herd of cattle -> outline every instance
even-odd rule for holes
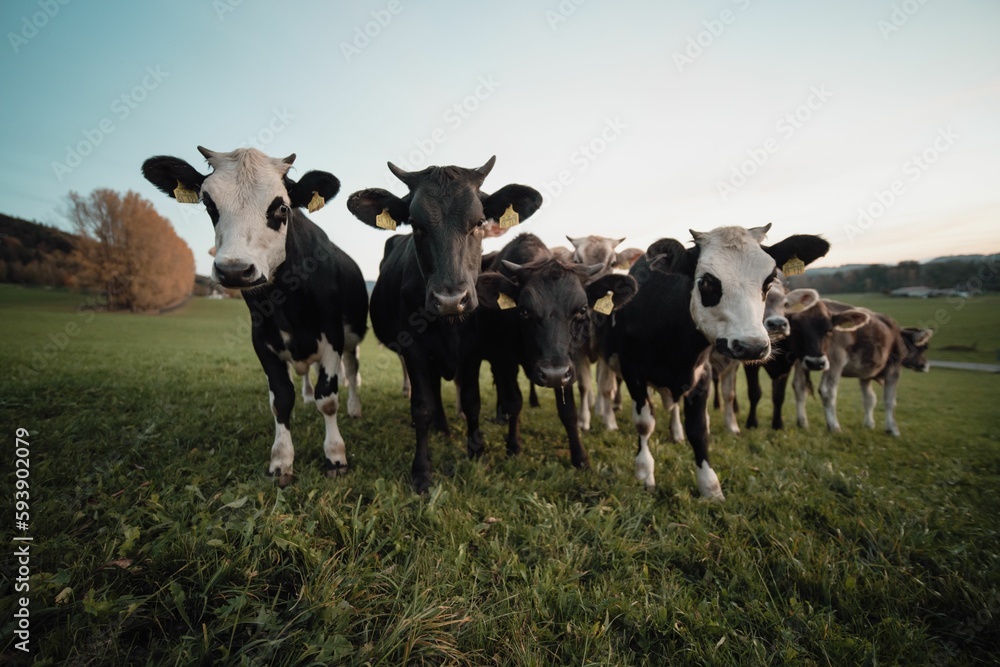
[[[351,194],[346,207],[362,222],[388,231],[408,224],[411,234],[389,236],[370,301],[360,268],[299,209],[317,210],[339,192],[339,180],[328,172],[310,171],[295,182],[287,175],[296,155],[277,160],[251,148],[222,153],[199,148],[212,170],[206,175],[176,157],[154,156],[142,165],[143,176],[180,203],[203,203],[215,227],[216,249],[212,277],[227,288],[240,289],[251,313],[253,347],[266,374],[276,431],[268,470],[282,486],[292,481],[294,454],[289,424],[295,393],[288,366],[307,379],[303,391],[325,417],[324,461],[331,476],[347,471],[346,447],[337,424],[340,375],[348,389],[347,412],[360,417],[358,345],[366,333],[369,311],[376,338],[400,356],[417,440],[411,479],[421,493],[433,483],[428,440],[431,429],[449,431],[441,396],[441,380],[455,380],[466,425],[468,456],[477,458],[486,447],[480,427],[479,368],[488,360],[496,386],[497,412],[507,423],[506,450],[511,456],[521,451],[519,368],[534,386],[551,387],[576,468],[589,466],[579,430],[589,430],[591,405],[608,429],[617,429],[614,412],[624,384],[632,400],[632,419],[639,437],[635,476],[649,488],[656,484],[649,440],[656,427],[650,389],[660,394],[674,441],[688,440],[693,448],[698,489],[707,499],[725,499],[717,476],[709,464],[707,400],[715,377],[727,429],[738,434],[734,405],[737,370],[744,367],[750,390],[749,427],[756,426],[762,367],[773,380],[774,428],[782,428],[781,405],[792,370],[799,426],[806,427],[805,403],[810,371],[823,371],[819,387],[829,429],[837,431],[836,392],[841,376],[860,379],[866,426],[874,428],[872,380],[883,383],[887,432],[900,434],[893,415],[901,367],[925,371],[930,330],[901,329],[890,317],[823,298],[812,289],[784,290],[779,271],[795,271],[828,253],[829,243],[815,235],[794,235],[773,245],[763,245],[768,228],[723,227],[693,234],[694,247],[664,238],[645,250],[615,251],[621,240],[593,236],[570,240],[575,248],[549,248],[532,234],[520,234],[497,253],[481,254],[486,229],[510,228],[537,212],[543,197],[531,187],[511,183],[490,194],[481,189],[496,158],[475,170],[447,165],[409,173],[388,162],[388,168],[409,190],[403,198],[376,187]],[[580,382],[579,412],[572,387]],[[314,366],[319,374],[314,385],[307,381]],[[590,370],[596,364],[596,394]]]

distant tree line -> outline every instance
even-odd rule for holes
[[[894,265],[870,265],[837,271],[810,272],[786,279],[791,288],[807,287],[816,289],[822,294],[870,292],[888,293],[900,287],[925,286],[937,289],[953,289],[969,292],[1000,290],[1000,277],[998,269],[999,255],[990,255],[975,259],[967,258],[944,259],[926,263],[907,261]]]
[[[110,189],[98,189],[85,196],[72,192],[66,198],[65,216],[76,234],[70,234],[58,229],[0,215],[0,282],[60,287],[102,294],[108,308],[138,311],[156,310],[176,304],[193,292],[195,274],[193,254],[188,246],[176,233],[168,221],[157,213],[150,202],[130,191],[122,195]]]

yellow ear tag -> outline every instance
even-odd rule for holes
[[[519,224],[519,214],[514,210],[512,205],[509,205],[498,221],[500,229],[508,229]]]
[[[375,223],[377,227],[392,231],[396,230],[397,223],[389,214],[387,209],[384,209],[380,214],[376,216]]]
[[[312,213],[319,210],[325,206],[325,199],[316,192],[314,191],[311,199],[307,206],[308,213]]]
[[[501,292],[497,299],[497,303],[501,311],[513,308],[517,305],[515,301],[510,297],[506,294]]]
[[[606,295],[597,300],[593,306],[593,310],[604,315],[610,315],[614,307],[613,296],[611,291],[608,291]]]
[[[179,203],[188,204],[197,204],[199,200],[197,193],[187,188],[178,180],[177,186],[173,192],[175,198]]]
[[[804,274],[805,270],[805,263],[796,257],[794,256],[786,262],[782,268],[782,271],[786,277]]]

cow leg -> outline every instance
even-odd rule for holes
[[[432,373],[430,369],[425,367],[420,360],[422,356],[422,350],[413,350],[406,360],[411,386],[410,404],[412,421],[415,429],[416,442],[413,462],[411,468],[411,477],[415,492],[423,494],[431,487],[431,460],[429,448],[429,432],[435,413],[435,406],[433,385],[437,384],[440,392],[440,378]]]
[[[578,423],[579,430],[586,432],[590,430],[591,415],[590,407],[594,398],[594,394],[590,361],[586,354],[582,354],[575,360],[576,374],[577,372],[580,394],[580,403]]]
[[[520,413],[523,407],[523,397],[517,381],[518,371],[518,366],[514,365],[508,366],[497,363],[494,367],[498,396],[502,398],[503,405],[507,412],[508,432],[506,440],[506,451],[508,456],[515,456],[521,452],[521,440],[519,424]]]
[[[275,420],[275,436],[271,451],[270,463],[268,470],[278,484],[283,487],[291,483],[293,479],[294,450],[290,430],[290,419],[295,397],[295,387],[289,374],[288,364],[271,351],[257,335],[253,335],[252,342],[268,381],[270,406]]]
[[[598,360],[597,365],[598,404],[597,411],[604,422],[606,429],[610,431],[618,430],[613,404],[614,398],[617,388],[616,384],[617,380],[616,375],[602,358]]]
[[[536,408],[540,407],[540,404],[537,393],[535,383],[529,383],[529,407]]]
[[[304,403],[313,403],[315,399],[314,393],[315,391],[311,381],[311,368],[310,366],[302,376],[302,395]]]
[[[447,437],[450,436],[450,426],[443,406],[442,393],[442,383],[439,381],[432,385],[433,390],[432,394],[434,402],[434,417],[433,421],[435,429]]]
[[[554,391],[558,414],[569,439],[571,458],[573,465],[579,469],[589,468],[589,457],[582,445],[577,425],[578,421],[577,411],[574,402],[574,394],[571,386],[567,388],[555,388]]]
[[[721,391],[721,399],[723,404],[724,422],[725,428],[734,435],[739,435],[740,431],[736,415],[736,387],[737,373],[741,364],[734,362],[729,362],[719,376],[719,387],[716,392]]]
[[[837,416],[836,408],[838,389],[840,374],[839,369],[831,368],[822,373],[820,380],[819,392],[823,404],[828,430],[832,432],[840,432],[841,428]]]
[[[694,387],[684,398],[685,415],[684,426],[687,437],[691,444],[695,459],[697,483],[701,496],[714,501],[724,501],[725,497],[721,489],[721,485],[715,472],[709,464],[708,451],[709,434],[707,416],[708,394],[710,383],[709,374],[703,374]]]
[[[411,398],[411,384],[404,357],[399,354],[402,370],[402,393],[404,397]]]
[[[897,394],[898,382],[900,378],[900,368],[897,366],[888,369],[884,382],[884,392],[883,396],[886,415],[886,432],[897,437],[901,435],[895,417],[895,411],[897,399]]]
[[[772,404],[773,408],[772,421],[772,429],[780,431],[783,427],[783,420],[782,413],[785,397],[788,379],[788,374],[786,373],[772,379]]]
[[[673,394],[667,389],[660,389],[659,392],[663,406],[670,416],[670,426],[671,438],[673,442],[680,443],[684,443],[684,428],[682,424],[680,410],[680,404],[674,400]],[[707,408],[707,399],[706,401],[706,410]]]
[[[316,406],[324,418],[326,429],[324,444],[325,465],[327,477],[333,477],[345,473],[348,468],[345,443],[339,430],[337,419],[339,408],[339,373],[342,355],[328,343],[321,343],[320,348],[319,374],[316,386]]]
[[[797,423],[798,427],[804,429],[808,429],[808,419],[806,411],[806,396],[809,379],[807,370],[803,367],[802,362],[796,362],[794,369],[793,387],[796,401]]]
[[[760,380],[760,365],[754,364],[745,364],[744,368],[748,391],[749,405],[746,427],[749,429],[758,427],[757,410],[758,405],[762,396],[762,392]]]
[[[864,415],[863,422],[863,427],[872,429],[875,428],[874,412],[877,402],[877,397],[873,388],[871,379],[859,379],[861,389],[863,410]]]
[[[638,449],[635,461],[635,474],[638,481],[643,482],[646,489],[651,490],[655,487],[655,478],[654,474],[655,462],[650,450],[649,443],[650,437],[655,430],[656,423],[652,404],[645,389],[640,392],[634,391],[630,384],[629,388],[633,401],[633,423],[638,434]]]
[[[615,390],[613,404],[613,410],[617,411],[621,410],[623,397],[621,387],[623,381],[620,375],[615,374]]]
[[[354,418],[360,418],[362,414],[362,409],[359,395],[360,377],[358,352],[356,344],[351,346],[348,340],[348,347],[345,348],[342,363],[344,370],[346,383],[348,388],[348,416]]]
[[[459,370],[461,380],[458,384],[461,402],[464,408],[464,412],[467,425],[467,452],[470,459],[475,459],[481,456],[485,448],[485,441],[480,428],[481,394],[478,381],[481,365],[481,360],[476,359],[464,361]]]

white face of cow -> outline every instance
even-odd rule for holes
[[[213,278],[225,286],[250,287],[268,282],[285,259],[285,244],[291,205],[284,178],[294,159],[294,155],[284,159],[272,158],[252,148],[223,153],[201,150],[214,170],[205,179],[201,188],[201,198],[214,224],[217,250],[213,270]]]
[[[722,227],[703,233],[691,231],[699,251],[694,275],[695,283],[690,302],[691,314],[696,325],[705,337],[715,345],[716,350],[728,357],[741,360],[761,360],[770,355],[770,339],[764,324],[765,298],[776,275],[775,260],[760,247],[769,226],[749,229],[739,227]]]

